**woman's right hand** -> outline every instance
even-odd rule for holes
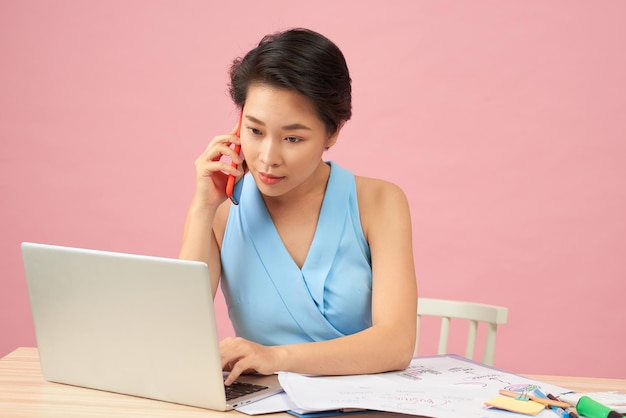
[[[242,157],[235,152],[231,145],[240,143],[239,139],[236,135],[236,126],[229,134],[223,135],[219,135],[213,138],[203,153],[195,160],[196,176],[196,186],[194,200],[195,204],[205,208],[213,207],[217,207],[227,198],[226,193],[226,184],[229,173],[238,178],[244,174],[240,167],[243,162]],[[230,163],[229,159],[236,163],[239,168],[234,168]],[[230,158],[222,158],[224,156]]]

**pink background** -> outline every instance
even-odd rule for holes
[[[413,1],[312,2],[274,1],[212,2],[204,1],[15,1],[0,0],[0,233],[0,355],[35,343],[19,248],[22,240],[171,257],[177,256],[186,209],[194,188],[194,160],[213,135],[229,131],[237,116],[225,90],[230,60],[250,49],[266,33],[293,26],[311,27],[333,39],[345,52],[353,77],[354,117],[328,156],[360,175],[385,178],[403,186],[411,203],[419,289],[422,296],[472,300],[510,307],[509,323],[500,330],[495,365],[515,372],[626,378],[623,335],[626,328],[626,163],[626,54],[624,50],[626,5],[623,1],[483,1],[471,2]],[[434,352],[437,337],[425,329],[422,355]],[[219,299],[220,335],[232,332]]]

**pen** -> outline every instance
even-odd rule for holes
[[[570,418],[570,414],[564,409],[558,406],[550,405],[547,406],[554,411],[559,417],[564,418]],[[535,393],[538,397],[543,399],[555,401],[559,401],[557,398],[550,394],[545,394],[541,391],[537,389],[532,393]]]
[[[577,414],[573,412],[569,412],[562,408],[554,406],[549,407],[561,416],[561,417],[566,418],[579,418]],[[558,401],[558,397],[557,399],[554,395],[547,393],[547,397],[552,400]]]

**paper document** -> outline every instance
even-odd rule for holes
[[[281,392],[263,399],[234,408],[240,412],[250,415],[258,415],[285,411],[297,408],[297,406],[293,403],[285,392]]]
[[[308,376],[292,373],[279,373],[280,383],[292,402],[301,410],[333,410],[345,408],[358,408],[439,418],[503,418],[502,411],[488,408],[484,403],[497,395],[500,389],[515,391],[531,391],[537,388],[557,396],[569,391],[559,387],[542,383],[502,371],[455,356],[436,356],[430,357],[414,358],[409,367],[403,371],[370,375],[344,376]],[[546,410],[539,413],[536,417],[553,417],[554,411]]]

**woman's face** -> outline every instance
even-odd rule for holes
[[[327,135],[325,126],[306,97],[295,91],[275,88],[262,83],[254,83],[249,86],[243,113],[241,133],[241,146],[248,167],[254,178],[261,193],[268,197],[279,197],[288,193],[292,195],[305,194],[317,185],[315,180],[321,178],[317,176],[324,172],[325,165],[321,157],[325,149],[333,145],[336,141],[339,130],[331,138]]]

